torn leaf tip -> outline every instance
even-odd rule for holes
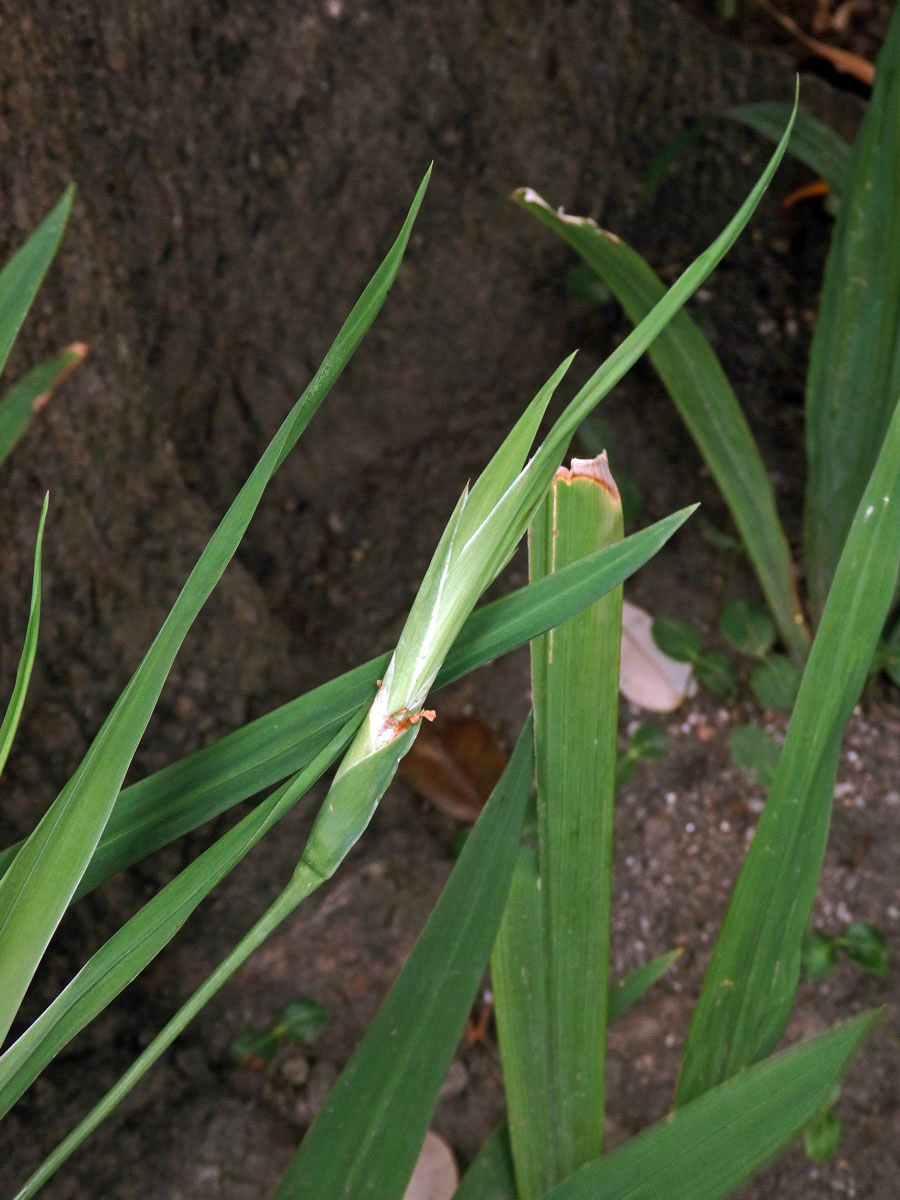
[[[594,481],[607,491],[616,502],[620,499],[618,488],[610,471],[607,454],[605,450],[594,458],[590,459],[572,458],[570,467],[561,466],[556,473],[555,479],[571,485],[576,479],[588,479]]]

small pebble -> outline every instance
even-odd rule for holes
[[[295,1055],[286,1060],[281,1069],[282,1076],[291,1086],[299,1087],[306,1083],[310,1073],[310,1065],[308,1059],[301,1055]]]

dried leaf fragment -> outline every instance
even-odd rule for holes
[[[506,756],[496,736],[487,724],[476,717],[441,718],[434,726],[426,726],[400,765],[400,777],[424,799],[457,820],[473,824],[506,766]]]

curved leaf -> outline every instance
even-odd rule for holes
[[[175,656],[192,623],[233,556],[271,477],[317,410],[379,310],[396,275],[427,183],[427,176],[420,186],[399,236],[362,295],[302,397],[295,404],[208,543],[156,638],[67,785],[22,847],[0,884],[0,1041],[5,1036],[34,971],[95,850],[137,746],[146,727]]]
[[[40,617],[41,595],[41,554],[43,535],[50,494],[46,494],[43,503],[36,540],[30,609],[24,642],[12,694],[0,727],[0,775],[2,773],[12,745],[24,705],[37,646]]]

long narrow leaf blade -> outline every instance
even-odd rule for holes
[[[495,1128],[485,1141],[454,1194],[454,1200],[519,1200],[507,1124],[505,1118]],[[503,926],[514,921],[525,922],[519,932],[524,943],[532,948],[536,940],[528,916],[529,908],[536,907],[535,891],[537,875],[533,849],[525,845],[520,853],[492,962],[496,963],[497,947],[503,935]],[[640,999],[647,990],[671,968],[683,951],[676,949],[655,958],[619,981],[609,989],[607,1006],[608,1020],[611,1024]],[[497,974],[495,967],[492,973],[496,991]],[[521,894],[516,900],[517,876]],[[520,963],[524,956],[518,952],[515,957]]]
[[[5,365],[13,343],[60,243],[71,209],[74,196],[74,185],[69,185],[58,202],[40,225],[0,272],[0,373]]]
[[[476,579],[482,591],[510,557],[520,537],[534,516],[575,429],[612,387],[627,372],[727,252],[753,212],[784,153],[791,129],[789,125],[771,160],[733,219],[706,250],[696,259],[660,301],[600,367],[569,404],[524,470],[497,502],[478,530],[460,549],[455,564],[456,581],[466,592],[469,580]],[[425,697],[416,692],[389,688],[386,679],[385,700],[419,709]],[[569,364],[565,361],[548,383],[552,388]],[[364,741],[349,751],[351,757],[366,751]],[[379,704],[372,706],[376,726],[380,726]],[[534,194],[527,191],[518,194],[527,197]],[[441,648],[441,658],[450,645]],[[453,620],[448,626],[459,627]]]
[[[5,766],[24,706],[37,646],[40,617],[41,597],[41,554],[44,528],[50,496],[45,496],[40,517],[35,549],[30,609],[24,642],[11,697],[0,727],[0,776]]]
[[[651,960],[620,980],[610,988],[608,1002],[608,1023],[614,1022],[638,1001],[648,989],[666,974],[682,955],[681,948],[667,952]]]
[[[370,701],[377,679],[382,677],[390,656],[383,655],[294,700],[206,748],[122,791],[76,896],[82,896],[111,875],[304,766],[341,725]],[[468,618],[435,683],[440,687],[508,652],[570,617],[620,583],[652,557],[695,509],[691,506],[572,566],[478,609]],[[7,869],[21,846],[12,846],[0,853],[0,874]]]
[[[622,590],[616,589],[591,607],[532,643],[532,691],[534,697],[539,870],[521,881],[535,911],[529,921],[512,905],[500,931],[494,957],[496,1011],[518,1190],[522,1200],[536,1200],[552,1186],[601,1153],[603,1139],[613,810],[615,786]],[[622,505],[604,455],[595,460],[574,460],[571,471],[559,470],[529,532],[529,562],[532,578],[547,576],[597,546],[622,539]]]
[[[795,660],[804,661],[809,641],[796,588],[788,544],[776,510],[774,493],[757,445],[716,354],[695,321],[684,311],[677,313],[649,348],[648,354],[713,475],[729,507],[784,640]],[[620,239],[599,228],[592,220],[557,214],[537,195],[521,195],[519,203],[573,247],[610,288],[636,325],[667,295],[665,287],[642,257]]]
[[[491,957],[491,974],[498,1037],[508,1111],[513,1125],[511,1133],[508,1121],[503,1122],[504,1135],[483,1158],[478,1174],[483,1174],[490,1164],[491,1174],[502,1177],[507,1153],[517,1187],[512,1190],[524,1200],[541,1193],[540,1188],[549,1173],[546,1159],[553,1151],[549,1132],[553,1127],[553,1116],[551,1023],[547,995],[549,960],[537,846],[525,843],[520,850],[503,917]],[[499,1163],[489,1164],[489,1153],[500,1154]]]
[[[581,389],[553,428],[531,463],[534,495],[529,497],[535,509],[570,439],[579,425],[596,405],[629,370],[720,262],[746,225],[772,179],[788,145],[796,112],[796,98],[791,120],[766,167],[736,214],[714,241],[698,256],[641,322],[610,355]],[[530,189],[522,189],[513,197],[523,203],[540,198]],[[548,477],[543,477],[548,467],[552,468]]]
[[[400,1200],[413,1170],[443,1078],[453,1055],[497,931],[517,854],[518,840],[533,773],[532,726],[528,720],[504,775],[466,843],[450,880],[389,995],[306,1136],[276,1192],[276,1200],[328,1200],[370,1194],[382,1200]]]
[[[396,275],[427,183],[426,175],[396,242],[364,291],[307,389],[287,417],[214,533],[147,654],[101,728],[78,769],[16,857],[0,884],[0,1039],[4,1038],[34,971],[95,850],[137,746],[149,720],[175,656],[189,628],[230,561],[270,479],[327,394],[379,310]]]
[[[900,408],[898,404],[869,484],[854,518],[803,678],[769,796],[734,889],[693,1018],[683,1060],[676,1101],[683,1104],[768,1053],[781,1037],[789,1018],[799,974],[801,941],[808,922],[825,852],[841,738],[865,682],[896,585],[900,560]]]
[[[259,805],[166,885],[101,947],[31,1026],[0,1057],[0,1118],[6,1113],[57,1053],[119,994],[162,950],[207,895],[307,791],[343,750],[355,729],[352,723],[326,746],[309,765]]]
[[[896,8],[877,65],[875,86],[848,163],[845,189],[826,264],[822,301],[814,332],[806,390],[806,421],[808,472],[804,538],[810,606],[816,619],[821,613],[849,526],[883,441],[900,389],[900,90],[900,8]]]
[[[843,138],[828,126],[801,109],[797,114],[788,152],[807,166],[827,183],[834,194],[839,198],[844,188],[851,148]],[[754,130],[776,143],[790,117],[790,106],[776,102],[761,102],[735,106],[724,110],[722,115]]]
[[[878,1014],[866,1014],[747,1069],[676,1112],[599,1161],[589,1165],[547,1194],[546,1200],[686,1200],[719,1200],[782,1149],[829,1099],[851,1055],[871,1027]]]
[[[654,192],[675,160],[709,130],[715,119],[724,117],[749,127],[777,144],[791,115],[791,105],[777,102],[762,102],[735,106],[704,117],[657,153],[651,163],[643,180],[642,190],[645,195]],[[787,153],[806,165],[827,183],[835,196],[839,198],[843,185],[851,148],[837,133],[813,116],[800,109],[797,114]]]
[[[488,1136],[453,1195],[453,1200],[519,1200],[516,1188],[511,1146],[506,1121],[501,1121]]]

